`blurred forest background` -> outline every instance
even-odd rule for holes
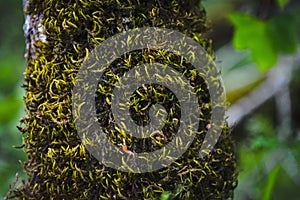
[[[235,194],[235,199],[240,200],[256,199],[269,200],[296,200],[300,198],[300,95],[300,52],[299,48],[300,36],[300,0],[204,0],[202,3],[207,11],[211,29],[206,36],[212,38],[216,55],[216,64],[220,67],[225,85],[228,102],[228,123],[232,127],[237,146],[239,173],[239,181]],[[20,161],[26,161],[26,153],[13,147],[22,145],[22,137],[16,127],[24,114],[24,104],[22,100],[25,91],[22,89],[23,75],[26,66],[24,58],[25,46],[25,41],[22,28],[24,20],[21,0],[0,0],[0,140],[0,200],[4,197],[9,189],[9,185],[16,180],[16,172],[20,179],[25,177]]]

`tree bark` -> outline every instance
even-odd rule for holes
[[[176,199],[223,199],[232,198],[237,179],[236,162],[233,143],[231,139],[229,127],[225,126],[217,144],[213,150],[204,159],[196,157],[195,150],[203,141],[203,136],[199,135],[187,153],[170,166],[154,172],[140,174],[123,172],[107,167],[93,157],[85,148],[77,134],[72,115],[72,92],[74,81],[88,51],[89,52],[104,40],[116,34],[129,29],[141,27],[158,27],[171,29],[179,31],[197,40],[208,52],[212,53],[209,40],[202,36],[207,29],[205,12],[200,6],[200,0],[158,0],[154,1],[138,0],[127,1],[117,0],[92,1],[88,0],[65,1],[51,0],[27,0],[24,5],[26,18],[25,31],[27,50],[26,56],[27,62],[24,86],[26,90],[26,95],[24,99],[26,106],[26,115],[22,121],[24,126],[20,129],[24,136],[24,149],[28,156],[28,161],[24,162],[24,167],[28,176],[28,180],[20,184],[7,198],[30,199],[158,199],[165,192],[177,193]],[[140,143],[135,146],[131,146],[131,150],[147,149],[146,143]],[[205,124],[199,128],[205,130]],[[206,119],[210,116],[207,112]],[[156,55],[154,51],[150,54]]]

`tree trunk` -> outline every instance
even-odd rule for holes
[[[27,49],[26,57],[27,61],[27,67],[24,86],[26,90],[26,95],[24,99],[26,104],[26,116],[22,121],[24,125],[21,129],[24,136],[24,149],[28,156],[28,161],[23,164],[29,179],[12,192],[8,198],[16,197],[20,199],[158,199],[163,195],[180,199],[226,199],[232,197],[237,178],[236,163],[230,132],[228,127],[224,125],[222,133],[214,149],[204,158],[197,157],[195,153],[203,142],[203,130],[210,129],[208,125],[210,115],[208,110],[199,125],[200,132],[186,153],[172,164],[162,169],[146,173],[125,172],[108,167],[96,159],[86,149],[77,132],[72,114],[72,92],[78,72],[88,53],[109,37],[127,30],[140,27],[158,27],[172,29],[183,33],[199,42],[212,55],[210,41],[203,37],[207,27],[206,23],[205,12],[201,7],[199,0],[158,0],[154,1],[138,0],[105,0],[101,1],[79,0],[73,1],[45,0],[27,0],[24,5],[26,18],[25,30]],[[108,134],[111,123],[107,119],[99,123],[104,126],[111,141],[126,152],[134,152],[159,149],[148,139],[142,139],[122,140],[117,133]],[[158,59],[158,51],[150,49],[131,53],[132,57],[147,60],[143,56],[147,54],[164,63],[166,59],[171,64],[180,64],[180,60],[174,54]],[[204,90],[206,94],[201,93],[199,99],[209,102],[207,91],[203,85],[204,81],[200,79],[193,84]],[[99,95],[99,105],[101,110],[110,108],[107,98],[112,96]],[[125,58],[121,56],[113,65],[117,66],[124,65]],[[166,138],[167,142],[172,139],[172,134]],[[181,68],[189,66],[181,63]],[[102,115],[98,117],[107,117],[107,113]]]

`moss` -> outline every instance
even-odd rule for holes
[[[179,31],[195,39],[212,55],[211,42],[202,37],[207,28],[205,11],[198,6],[199,0],[187,1],[171,0],[158,0],[154,1],[138,0],[63,0],[29,0],[24,12],[30,17],[27,35],[27,67],[24,86],[26,90],[26,95],[24,99],[26,106],[26,116],[22,121],[24,126],[20,128],[24,136],[24,149],[28,156],[28,161],[23,164],[28,176],[28,181],[21,183],[7,198],[17,197],[19,199],[157,199],[165,191],[180,191],[176,198],[183,199],[226,199],[232,197],[236,181],[236,162],[229,128],[225,126],[218,142],[212,152],[202,159],[195,156],[200,145],[203,141],[203,134],[210,117],[210,106],[204,108],[197,138],[186,153],[173,164],[155,172],[139,174],[122,172],[106,167],[88,153],[77,134],[72,116],[72,91],[77,73],[87,53],[107,38],[128,29],[149,26],[163,27]],[[209,97],[207,88],[199,75],[193,75],[191,66],[186,62],[181,63],[181,58],[168,52],[152,50],[143,50],[129,53],[134,56],[133,63],[154,61],[175,66],[180,71],[184,72],[195,87],[202,89],[197,94],[201,101],[209,105]],[[122,141],[115,132],[110,133],[111,122],[106,118],[109,114],[109,104],[105,99],[110,96],[111,89],[108,84],[102,83],[103,88],[109,88],[103,92],[99,89],[97,93],[99,121],[102,125],[113,143],[118,144]],[[133,151],[156,150],[160,145],[151,143],[151,139],[132,139],[127,141],[128,147]],[[170,99],[171,93],[154,85],[147,85],[151,98],[154,90]],[[176,126],[171,123],[164,131],[169,134],[166,141],[171,140],[176,131]],[[112,66],[126,66],[126,55],[115,61]],[[157,102],[165,103],[169,110],[174,105],[162,99],[156,97]],[[136,92],[137,104],[141,107],[146,105]],[[144,113],[138,111],[135,115],[137,121]],[[109,80],[115,81],[109,78],[109,69],[104,76]],[[125,68],[119,72],[120,77],[129,67]],[[136,123],[148,123],[144,121]]]

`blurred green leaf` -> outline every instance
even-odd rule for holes
[[[233,43],[236,48],[242,50],[247,48],[251,50],[254,61],[258,64],[261,70],[264,71],[268,69],[273,66],[276,62],[277,58],[277,52],[273,47],[271,38],[269,37],[269,33],[268,28],[266,23],[260,20],[259,20],[248,14],[242,14],[234,13],[229,16],[229,18],[234,25],[236,29],[235,34],[233,39]]]
[[[262,200],[271,200],[272,198],[273,191],[278,175],[281,168],[280,164],[277,164],[271,171],[268,175],[265,185],[264,190],[262,192]]]
[[[254,140],[252,146],[253,149],[259,149],[263,148],[268,149],[273,148],[277,148],[282,145],[278,139],[274,137],[274,138],[267,137],[261,136],[256,136]]]
[[[256,167],[261,165],[261,163],[265,160],[263,160],[265,156],[269,151],[265,150],[264,151],[260,150],[251,150],[247,149],[245,146],[242,148],[240,148],[239,153],[239,158],[240,156],[239,163],[241,171],[239,175],[239,178],[243,178],[243,176],[249,173],[250,171]]]
[[[249,119],[246,125],[246,129],[252,137],[264,136],[273,137],[275,136],[276,138],[276,129],[272,123],[270,117],[265,114],[257,114],[255,115]]]
[[[22,78],[22,72],[25,68],[24,65],[24,61],[21,56],[15,55],[12,53],[0,53],[0,90],[0,94],[8,94],[12,92],[16,87],[20,87],[20,85],[17,85],[18,81],[23,79]],[[0,52],[1,52],[2,48],[0,48]]]
[[[20,97],[15,95],[16,94],[11,94],[13,95],[6,96],[3,98],[0,97],[0,114],[1,112],[0,118],[0,122],[6,122],[10,121],[16,117],[19,113],[20,108],[22,108],[22,99],[18,98]]]
[[[282,8],[284,8],[284,6],[288,3],[289,3],[290,0],[277,0],[278,5]]]
[[[235,34],[233,40],[234,47],[240,50],[245,49],[249,49],[251,52],[254,60],[262,71],[265,71],[275,65],[279,53],[295,53],[297,46],[297,37],[296,22],[293,16],[285,14],[281,14],[267,21],[263,21],[254,17],[254,16],[247,14],[232,13],[229,17],[235,28]]]
[[[267,24],[269,31],[269,36],[272,38],[272,42],[273,46],[277,52],[280,52],[290,54],[296,52],[297,48],[297,38],[296,21],[295,16],[287,14],[282,14],[274,17],[270,19],[267,23]]]

